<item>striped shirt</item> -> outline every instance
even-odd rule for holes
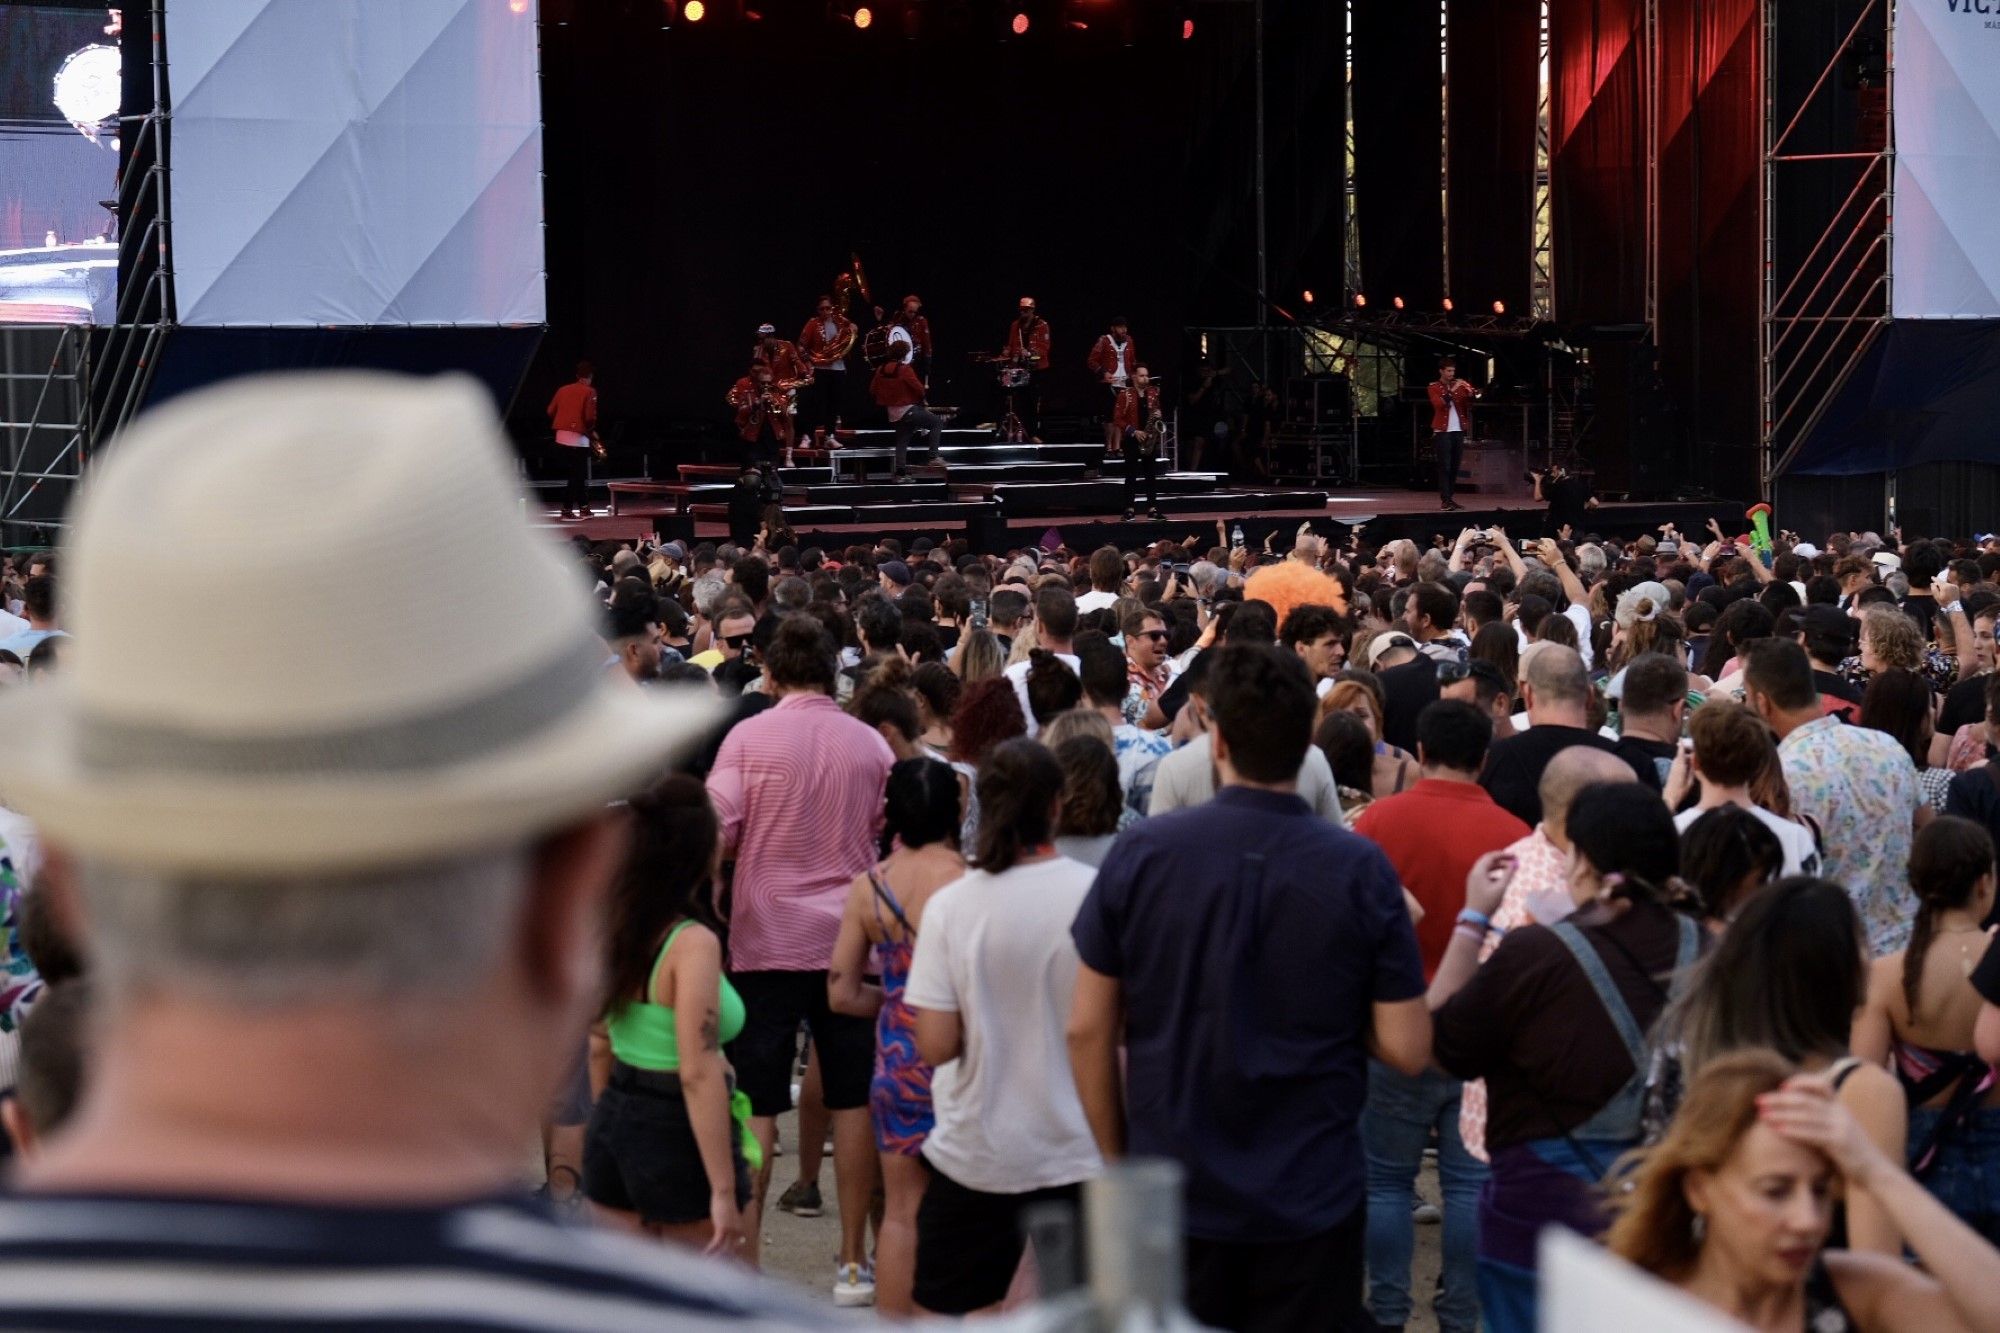
[[[18,1195],[0,1199],[0,1328],[172,1330],[312,1329],[501,1330],[656,1333],[657,1329],[804,1330],[840,1325],[837,1315],[750,1272],[654,1242],[587,1228],[562,1226],[528,1203],[499,1199],[455,1206],[395,1208],[90,1195]]]
[[[724,845],[736,858],[728,949],[731,972],[827,970],[850,884],[876,862],[886,780],[894,755],[878,732],[843,712],[832,699],[817,693],[794,693],[729,731],[706,782],[721,822]]]

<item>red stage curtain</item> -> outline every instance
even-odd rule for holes
[[[1555,260],[1556,317],[1567,324],[1638,323],[1644,317],[1645,243],[1645,176],[1643,92],[1642,5],[1636,0],[1551,0],[1551,181]]]
[[[1448,119],[1450,135],[1448,168],[1450,277],[1453,295],[1462,309],[1485,309],[1497,298],[1512,312],[1527,310],[1533,247],[1532,216],[1539,42],[1537,6],[1518,0],[1451,0],[1447,26],[1449,85]]]

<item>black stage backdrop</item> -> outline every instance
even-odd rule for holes
[[[1364,290],[1379,310],[1398,294],[1415,310],[1439,310],[1443,296],[1443,208],[1441,190],[1443,95],[1438,9],[1410,0],[1358,0],[1353,9],[1355,176],[1355,203]]]
[[[1533,246],[1534,177],[1539,48],[1538,7],[1515,0],[1454,0],[1448,12],[1447,34],[1451,92],[1449,104],[1449,255],[1452,292],[1461,309],[1483,310],[1499,299],[1514,313],[1524,313],[1529,305]]]
[[[1030,39],[1004,42],[985,30],[907,40],[881,23],[866,33],[830,20],[823,4],[767,0],[763,23],[660,26],[660,0],[552,0],[543,7],[550,334],[515,417],[525,436],[578,356],[594,360],[607,421],[625,423],[625,444],[645,444],[676,418],[724,419],[723,395],[747,363],[756,326],[767,320],[792,339],[855,251],[885,308],[912,291],[924,299],[938,345],[932,400],[988,409],[991,377],[968,365],[969,352],[999,348],[1018,297],[1033,294],[1052,326],[1055,374],[1049,408],[1099,406],[1082,361],[1111,316],[1123,313],[1156,373],[1179,361],[1185,270],[1180,185],[1194,95],[1186,68],[1199,44],[1156,34],[1128,47],[1113,34],[1062,32],[1045,5]]]

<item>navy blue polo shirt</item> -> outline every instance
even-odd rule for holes
[[[1374,844],[1320,818],[1298,796],[1229,786],[1205,804],[1145,820],[1119,837],[1103,864],[1071,932],[1083,963],[1121,983],[1127,1015],[1128,1152],[1176,1159],[1187,1172],[1186,1231],[1208,1240],[1266,1242],[1315,1236],[1344,1222],[1365,1202],[1364,1171],[1357,1126],[1367,1092],[1366,1045],[1374,1003],[1411,1000],[1426,991],[1417,944],[1392,865]]]

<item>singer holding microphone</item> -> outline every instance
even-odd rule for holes
[[[1454,359],[1447,357],[1439,362],[1439,378],[1429,386],[1428,393],[1433,412],[1432,429],[1438,467],[1441,508],[1447,512],[1462,509],[1454,500],[1455,487],[1462,458],[1465,434],[1470,422],[1470,404],[1479,393],[1470,384],[1457,378]]]

